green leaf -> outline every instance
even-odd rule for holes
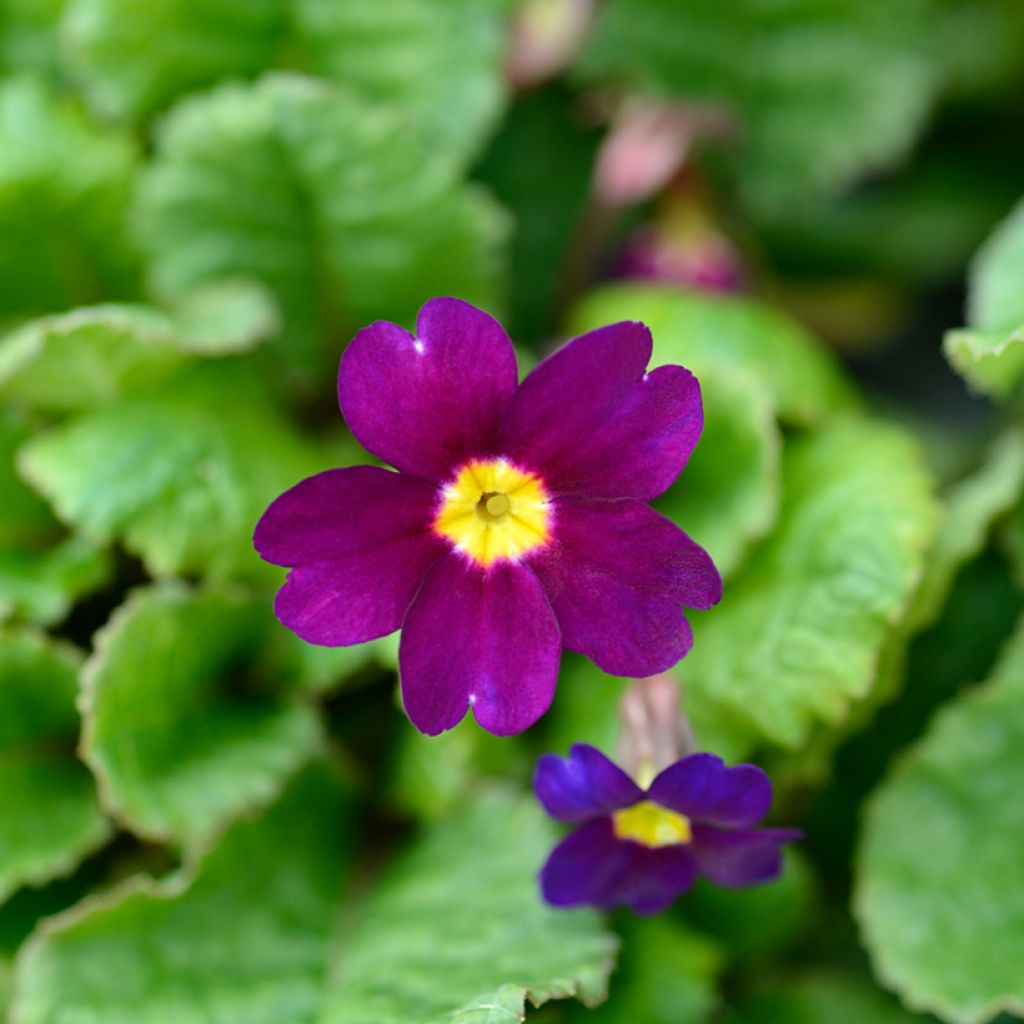
[[[504,102],[504,62],[508,39],[507,21],[513,0],[391,0],[386,5],[370,0],[294,0],[297,42],[312,72],[330,78],[362,97],[401,111],[432,146],[451,155],[473,153],[497,119]]]
[[[709,939],[679,925],[668,916],[649,919],[625,918],[622,925],[623,951],[620,964],[612,978],[608,1000],[594,1010],[573,1006],[567,1019],[575,1024],[621,1024],[625,1022],[641,1022],[645,1024],[703,1024],[718,1002],[716,981],[724,966],[723,950]]]
[[[0,394],[46,411],[66,413],[153,392],[195,353],[210,355],[229,354],[249,349],[278,329],[276,316],[266,294],[259,287],[226,284],[202,289],[188,295],[177,310],[166,313],[141,305],[106,305],[87,307],[33,321],[0,340]]]
[[[56,27],[66,0],[6,0],[0,11],[0,73],[30,73],[51,78],[57,78],[58,52]]]
[[[57,1024],[70,1018],[88,1024],[314,1024],[323,986],[328,938],[337,913],[338,895],[351,853],[351,815],[349,800],[337,780],[323,769],[305,773],[291,785],[282,800],[254,820],[236,824],[198,864],[158,883],[144,876],[134,876],[105,897],[93,898],[42,924],[23,949],[17,961],[14,1013],[23,1024]]]
[[[33,315],[129,294],[135,289],[136,259],[127,242],[122,213],[132,187],[137,155],[133,143],[109,129],[100,134],[71,101],[51,95],[39,82],[16,78],[0,84],[0,222],[5,226],[0,241],[0,317],[18,314]]]
[[[4,630],[0,632],[0,903],[22,884],[39,885],[73,870],[82,858],[103,845],[112,832],[99,807],[92,776],[74,754],[80,723],[75,704],[80,657],[69,647],[58,645],[33,632]]]
[[[0,622],[19,615],[39,624],[49,625],[64,618],[76,598],[100,585],[108,576],[109,560],[88,541],[77,537],[64,538],[62,529],[42,500],[16,474],[14,460],[15,451],[28,435],[28,428],[13,416],[0,411],[0,492],[4,500],[0,508]]]
[[[925,572],[914,596],[907,623],[908,628],[917,630],[932,623],[938,618],[957,571],[968,561],[983,551],[992,524],[1018,503],[1024,484],[1024,432],[1011,428],[998,437],[992,444],[985,461],[974,473],[954,485],[945,496],[941,527],[925,565]]]
[[[1020,799],[1019,764],[1024,735],[1024,628],[1020,627],[987,685],[946,706],[933,721],[925,738],[905,755],[868,803],[858,857],[854,908],[877,975],[911,1007],[931,1011],[956,1024],[983,1022],[1003,1010],[1016,1014],[1024,1010],[1024,979],[1019,968],[1024,956],[1024,862],[1019,855],[1024,841],[1024,805]]]
[[[61,24],[67,68],[96,112],[106,117],[134,121],[145,119],[184,93],[198,90],[224,78],[252,77],[274,61],[288,20],[287,6],[276,0],[249,0],[241,5],[230,0],[151,0],[143,5],[129,0],[70,0]]]
[[[903,1009],[893,1000],[854,973],[835,970],[817,970],[762,984],[752,993],[740,999],[734,1009],[723,1018],[725,1024],[848,1024],[854,1020],[859,1024],[911,1024],[924,1019]]]
[[[390,871],[370,897],[357,922],[340,945],[319,1024],[428,1024],[521,1021],[525,998],[534,1004],[575,995],[592,1004],[603,997],[616,945],[592,911],[554,911],[540,902],[535,875],[554,840],[553,831],[534,799],[496,796],[477,797],[473,806],[433,830]]]
[[[59,1024],[72,1016],[80,1024],[349,1024],[425,1024],[522,1021],[525,996],[537,1001],[578,993],[593,1000],[602,995],[616,944],[591,911],[556,912],[540,904],[534,872],[554,835],[535,801],[486,796],[471,810],[433,829],[387,872],[360,909],[348,898],[340,915],[339,890],[347,866],[352,825],[337,787],[318,771],[305,774],[262,818],[234,826],[197,867],[159,883],[136,877],[104,899],[93,899],[41,926],[18,956],[14,1013],[20,1024]],[[341,919],[341,930],[332,937],[330,928]]]
[[[881,650],[907,607],[935,529],[937,512],[930,481],[916,446],[898,428],[863,419],[849,419],[791,443],[784,454],[782,509],[778,528],[756,554],[721,605],[699,620],[694,648],[677,670],[687,685],[688,707],[704,740],[703,728],[743,726],[753,736],[791,749],[804,745],[819,724],[842,722],[852,704],[870,693]]]
[[[827,351],[793,321],[774,310],[747,298],[714,296],[684,292],[674,288],[628,284],[604,288],[590,295],[572,318],[571,327],[575,334],[621,320],[640,320],[651,329],[654,340],[652,365],[671,363],[682,364],[698,375],[717,369],[731,377],[741,370],[768,389],[777,413],[782,420],[804,426],[819,423],[838,412],[849,409],[856,403],[852,389]]]
[[[972,266],[969,284],[969,329],[951,331],[946,334],[944,348],[947,358],[973,390],[996,398],[1007,398],[1024,376],[1024,298],[1021,293],[1020,282],[1024,273],[1024,201],[997,228],[978,253]]]
[[[781,441],[769,395],[756,380],[739,372],[728,375],[714,367],[700,375],[705,419],[701,441],[677,483],[656,503],[656,507],[690,534],[709,551],[723,576],[728,577],[738,567],[752,542],[764,536],[772,527],[778,514],[780,481],[779,456]]]
[[[120,538],[127,549],[137,554],[156,577],[193,572],[213,581],[239,577],[264,581],[280,574],[261,562],[251,547],[251,534],[258,517],[275,497],[302,478],[324,468],[320,453],[271,407],[266,397],[236,365],[205,364],[166,386],[156,396],[106,405],[33,438],[21,451],[19,464],[25,476],[51,501],[61,519],[100,543]]]
[[[924,123],[937,82],[927,46],[931,25],[929,4],[915,1],[892,5],[863,4],[853,0],[735,0],[725,18],[715,0],[611,0],[604,7],[580,65],[587,78],[614,76],[641,90],[670,95],[684,103],[717,111],[731,126],[736,142],[731,166],[747,199],[756,209],[772,210],[804,204],[808,194],[834,193],[865,172],[889,166],[906,152]]]
[[[153,285],[162,296],[173,296],[200,283],[238,275],[258,280],[272,290],[285,318],[282,353],[291,368],[312,370],[337,361],[337,344],[365,323],[382,317],[410,323],[419,305],[434,294],[454,294],[485,304],[492,295],[505,220],[483,194],[459,184],[451,159],[426,149],[399,115],[302,77],[275,75],[249,86],[231,84],[182,103],[160,126],[156,155],[143,180],[138,228],[151,259]]]
[[[105,804],[131,829],[144,837],[196,844],[250,808],[268,803],[282,787],[284,780],[319,749],[322,740],[317,715],[305,701],[287,698],[263,681],[259,673],[262,645],[270,623],[265,605],[217,594],[200,594],[171,585],[137,591],[98,635],[94,652],[83,673],[82,709],[86,724],[82,753],[99,780]]]

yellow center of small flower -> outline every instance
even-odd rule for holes
[[[515,560],[548,542],[550,534],[549,496],[539,478],[517,468],[504,459],[469,461],[459,472],[454,481],[443,490],[443,502],[434,522],[435,531],[449,540],[484,568],[502,559]]]
[[[692,834],[689,819],[654,802],[646,800],[616,812],[613,816],[614,831],[619,838],[632,840],[653,848],[689,843]]]

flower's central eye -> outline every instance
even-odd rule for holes
[[[619,838],[632,840],[652,848],[689,843],[692,833],[688,818],[656,803],[646,800],[616,812],[613,816],[614,831]]]
[[[486,568],[501,559],[517,559],[548,542],[550,535],[550,508],[548,494],[539,478],[516,467],[504,459],[470,461],[462,467],[452,482],[444,488],[441,504],[434,522],[434,530]]]

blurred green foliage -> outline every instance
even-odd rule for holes
[[[595,1019],[673,1024],[889,1024],[938,1018],[959,1024],[1022,1012],[1024,640],[1013,624],[1024,607],[1024,177],[1024,8],[1014,0],[733,0],[605,0],[578,36],[559,37],[559,0],[0,0],[0,1014],[15,1024],[468,1024]],[[654,331],[656,363],[684,363],[702,380],[707,428],[690,466],[657,506],[713,552],[726,580],[721,606],[694,617],[696,648],[675,670],[701,747],[767,764],[777,779],[776,819],[808,832],[780,881],[743,894],[702,887],[655,921],[547,909],[533,878],[556,834],[527,793],[535,755],[587,740],[614,752],[623,683],[568,655],[552,712],[525,736],[499,740],[468,721],[441,738],[419,736],[400,715],[394,637],[352,649],[312,649],[277,625],[271,603],[282,574],[254,555],[251,529],[270,499],[311,472],[368,459],[338,419],[333,374],[348,338],[374,318],[407,323],[433,294],[459,294],[504,318],[528,367],[569,335],[618,319],[644,320]],[[640,99],[683,127],[673,172],[629,206],[608,201],[595,170]],[[620,280],[631,241],[657,236],[687,269],[728,250],[742,267],[742,294],[708,294],[677,269],[652,280]],[[535,81],[514,78],[530,46],[557,54]],[[643,169],[661,156],[640,137],[630,158]]]

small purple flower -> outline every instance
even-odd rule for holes
[[[342,358],[338,384],[340,408],[353,434],[369,451],[399,471],[367,466],[328,470],[299,483],[273,502],[256,526],[254,545],[264,560],[292,568],[274,606],[281,622],[311,644],[338,646],[365,642],[402,628],[399,662],[404,708],[415,726],[430,735],[452,728],[471,706],[480,724],[494,734],[511,735],[532,725],[553,699],[561,648],[583,653],[610,674],[637,677],[666,670],[687,653],[693,638],[682,608],[708,608],[720,599],[721,580],[708,554],[676,526],[646,505],[674,482],[696,444],[704,421],[696,377],[678,365],[646,370],[653,346],[646,326],[628,321],[592,331],[555,352],[519,384],[515,354],[506,332],[491,316],[460,300],[437,297],[420,309],[415,335],[384,321],[359,331]]]
[[[699,874],[726,888],[740,888],[767,882],[780,874],[782,845],[802,837],[798,829],[756,829],[771,807],[772,783],[760,768],[746,764],[728,768],[717,755],[694,753],[667,767],[644,789],[599,750],[586,744],[575,744],[566,759],[548,754],[539,759],[534,781],[536,794],[548,813],[560,821],[580,824],[553,850],[539,875],[544,898],[555,907],[589,904],[603,909],[624,905],[643,915],[661,912],[691,887]]]

